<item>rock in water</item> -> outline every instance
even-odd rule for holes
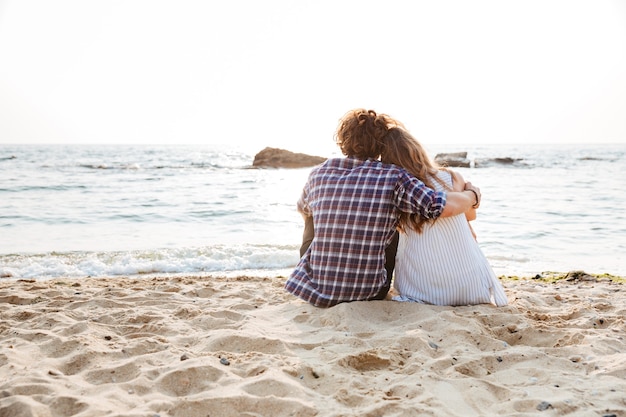
[[[300,153],[296,153],[282,149],[266,147],[266,148],[256,154],[253,163],[253,167],[286,168],[299,168],[315,166],[325,161],[327,158]]]
[[[449,167],[471,167],[471,161],[467,157],[467,152],[457,152],[455,153],[440,153],[435,156],[435,162],[442,166]]]

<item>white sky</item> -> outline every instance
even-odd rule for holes
[[[289,0],[174,1],[150,0],[0,0],[0,143],[239,143],[261,149],[267,145],[302,151],[330,144],[338,119],[349,109],[365,106],[398,118],[425,144],[603,142],[626,142],[626,1],[528,0],[523,1]]]

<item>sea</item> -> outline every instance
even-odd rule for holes
[[[214,144],[204,145],[0,145],[0,279],[33,279],[101,277],[131,277],[161,275],[236,275],[287,276],[297,263],[303,223],[295,205],[311,168],[291,169],[253,168],[253,159],[261,149]],[[433,157],[438,153],[466,152],[470,167],[454,168],[481,190],[483,200],[476,220],[472,222],[480,246],[497,274],[530,277],[550,272],[584,271],[588,273],[626,276],[626,144],[562,144],[502,145],[444,145],[428,148]],[[340,157],[335,151],[317,154],[324,157]]]

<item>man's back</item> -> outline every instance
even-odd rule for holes
[[[365,160],[350,157],[329,160],[312,170],[298,204],[298,210],[306,216],[313,216],[315,237],[285,285],[289,292],[317,306],[328,307],[340,302],[372,299],[386,284],[385,260],[384,251],[392,238],[398,221],[399,210],[416,211],[417,206],[434,204],[434,212],[439,213],[445,203],[445,197],[438,196],[439,200],[433,203],[432,191],[425,188],[423,184],[399,167],[383,164],[375,159]]]

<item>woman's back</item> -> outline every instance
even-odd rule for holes
[[[394,287],[401,295],[395,299],[405,301],[412,301],[440,305],[463,305],[487,303],[493,303],[499,306],[507,305],[507,298],[500,283],[475,239],[465,216],[461,214],[456,216],[441,218],[425,224],[421,234],[411,230],[400,234],[395,270]],[[451,187],[452,183],[450,172],[439,171],[438,176]],[[431,181],[437,191],[445,191],[444,187],[436,181]]]

